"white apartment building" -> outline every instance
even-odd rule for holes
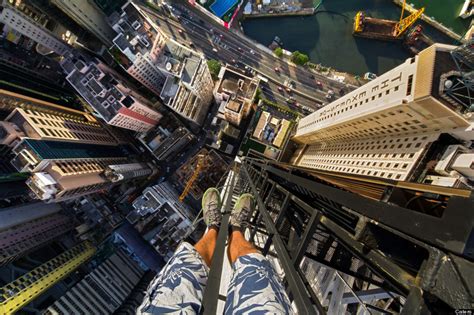
[[[13,5],[9,4],[8,0],[3,0],[0,6],[0,22],[13,29],[22,35],[31,39],[50,50],[61,56],[67,55],[70,51],[70,47],[64,42],[57,38],[52,32],[29,16],[19,10]]]
[[[199,125],[203,123],[213,97],[213,90],[214,84],[206,61],[203,56],[169,39],[163,48],[163,52],[158,58],[157,63],[162,71],[168,75],[160,96],[164,104],[183,117]]]
[[[140,132],[147,131],[156,125],[162,116],[160,113],[152,109],[153,104],[131,89],[125,86],[125,82],[104,65],[91,62],[87,64],[79,60],[74,62],[70,59],[64,59],[61,64],[67,75],[66,79],[94,110],[98,116],[111,125]]]
[[[17,108],[6,118],[4,122],[0,122],[0,126],[8,123],[13,124],[22,131],[25,137],[36,139],[66,141],[96,144],[111,145],[118,144],[114,137],[107,132],[99,123],[90,121],[77,120],[74,116],[70,117],[59,115],[52,113],[47,113],[32,109],[25,109]]]
[[[89,0],[51,0],[51,3],[55,5],[77,23],[98,38],[104,44],[108,47],[112,46],[111,39],[115,37],[115,33],[108,23],[106,17],[93,1]]]
[[[123,68],[133,77],[144,85],[161,98],[164,104],[185,118],[199,125],[202,124],[212,99],[213,82],[206,61],[203,56],[167,37],[152,20],[133,3],[128,3],[123,6],[120,14],[112,15],[109,19],[115,31],[119,33],[113,40],[114,45],[111,49],[112,55],[116,56]]]
[[[474,136],[472,131],[473,123],[472,115],[466,107],[450,98],[446,92],[447,80],[461,75],[450,53],[456,47],[439,44],[435,44],[414,57],[370,82],[300,120],[294,140],[302,145],[292,158],[292,163],[299,166],[317,170],[376,177],[401,181],[416,180],[417,170],[421,161],[437,161],[431,149],[436,144],[439,150],[444,150],[453,142],[468,146]],[[444,144],[441,134],[449,134],[453,139]]]

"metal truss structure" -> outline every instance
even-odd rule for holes
[[[454,189],[437,189],[433,186],[419,184],[394,187],[387,184],[382,200],[372,199],[349,191],[319,178],[299,168],[280,163],[246,157],[241,164],[237,164],[229,174],[224,193],[224,216],[203,301],[203,314],[215,314],[218,309],[218,302],[226,299],[219,291],[222,273],[229,214],[235,199],[242,192],[252,192],[257,204],[247,236],[275,265],[281,268],[283,281],[293,305],[298,314],[342,314],[346,312],[354,314],[391,314],[446,313],[456,309],[473,308],[474,254],[472,241],[474,217],[474,198],[469,191]]]

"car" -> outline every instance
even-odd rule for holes
[[[236,62],[236,60],[235,59],[230,60],[233,61],[231,62],[235,64]]]
[[[284,91],[282,87],[280,85],[278,88],[278,91],[283,92]]]
[[[178,33],[183,34],[183,30],[182,29],[178,29]]]
[[[278,67],[276,67],[274,68],[275,72],[280,72],[280,68]]]
[[[255,55],[255,51],[251,49],[250,52],[251,54]]]
[[[216,53],[219,51],[215,48],[213,48],[212,51]]]
[[[288,88],[287,86],[286,91],[291,94],[292,92],[291,88],[289,86]]]
[[[242,48],[241,47],[237,47],[238,51],[241,52],[242,52]]]
[[[323,86],[322,82],[320,81],[316,81],[316,86],[320,88],[324,87]]]
[[[331,100],[333,97],[335,93],[333,92],[335,91],[329,90],[328,91],[326,95],[326,98],[329,100]]]

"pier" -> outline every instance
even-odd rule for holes
[[[434,19],[424,14],[422,14],[420,18],[428,24],[452,38],[456,40],[461,42],[465,42],[462,35],[458,34],[445,26]],[[405,8],[408,12],[413,13],[417,11],[418,10],[410,5],[406,5]],[[393,0],[393,2],[399,6],[403,6],[405,1],[401,0]]]

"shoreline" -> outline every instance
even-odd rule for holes
[[[430,17],[423,13],[420,18],[422,20],[439,31],[440,31],[450,37],[460,42],[460,43],[464,43],[465,42],[464,35],[465,34],[461,35],[455,32],[434,19],[434,18]],[[411,14],[417,10],[412,6],[408,4],[404,8]],[[393,0],[393,3],[401,7],[403,4],[403,0]]]

